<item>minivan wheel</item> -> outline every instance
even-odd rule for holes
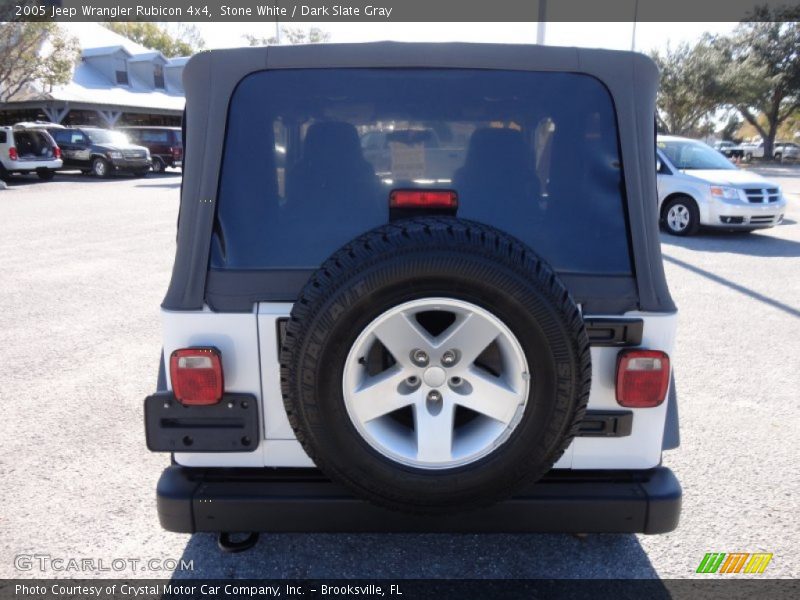
[[[484,506],[507,497],[524,484],[540,478],[557,461],[574,436],[586,407],[592,375],[588,339],[578,307],[552,269],[523,243],[489,226],[454,218],[406,219],[380,227],[354,240],[329,258],[306,284],[292,310],[280,356],[282,390],[287,416],[306,452],[328,476],[343,483],[357,495],[384,506],[415,513],[438,513]]]
[[[669,201],[664,207],[662,214],[662,221],[665,228],[668,233],[678,236],[686,236],[695,234],[698,230],[700,225],[699,212],[693,199],[687,196],[679,196]]]
[[[108,161],[102,158],[97,158],[93,159],[92,166],[92,171],[94,175],[100,178],[104,178],[109,176],[110,169]]]
[[[158,174],[163,173],[165,169],[165,165],[162,159],[158,157],[153,157],[152,167],[152,172]]]

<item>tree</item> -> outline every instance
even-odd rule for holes
[[[317,27],[313,27],[309,29],[281,27],[282,41],[285,41],[292,45],[299,44],[324,43],[330,40],[331,34]],[[243,37],[250,46],[261,46],[278,45],[277,37],[273,36],[265,38],[250,34],[245,34]]]
[[[725,124],[718,134],[722,140],[738,142],[741,142],[741,137],[738,132],[740,131],[743,122],[742,121],[735,112],[727,115],[727,120]]]
[[[660,69],[660,86],[657,101],[657,117],[659,121],[659,128],[666,133],[685,135],[697,131],[710,114],[716,110],[721,103],[720,98],[719,79],[722,68],[719,58],[710,47],[706,38],[694,45],[683,43],[673,49],[668,46],[664,52],[652,51],[651,57]],[[704,123],[701,128],[706,129],[708,125]]]
[[[204,48],[205,43],[196,27],[182,24],[174,28],[174,32],[168,27],[162,24],[154,22],[107,22],[102,24],[107,28],[131,40],[148,48],[159,51],[166,57],[189,56]]]
[[[55,23],[39,22],[0,22],[0,54],[3,58],[0,62],[0,103],[8,102],[29,86],[37,86],[49,87],[67,83],[71,78],[73,68],[79,56],[79,46],[77,40],[69,36]]]
[[[756,17],[764,20],[741,22],[730,36],[721,36],[713,39],[713,46],[720,59],[728,65],[721,78],[721,85],[730,105],[736,108],[742,116],[758,133],[764,142],[764,158],[771,158],[776,137],[781,126],[800,106],[800,25],[797,21],[800,11],[795,9],[783,10],[771,15],[767,9],[761,9]]]

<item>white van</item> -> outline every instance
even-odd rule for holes
[[[786,201],[778,184],[769,181],[755,173],[739,169],[719,152],[699,141],[673,136],[659,136],[657,140],[657,179],[659,210],[662,225],[668,233],[681,236],[691,235],[697,232],[701,226],[747,231],[775,226],[783,219],[786,207]]]

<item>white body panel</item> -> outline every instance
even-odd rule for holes
[[[577,437],[570,446],[573,460],[569,466],[574,469],[639,469],[655,467],[660,463],[667,407],[666,400],[659,407],[633,409],[633,425],[631,435],[624,437]],[[592,347],[592,384],[588,409],[595,410],[620,410],[615,390],[616,363],[619,347]],[[672,357],[676,328],[677,314],[657,315],[638,313],[627,313],[626,317],[641,317],[644,321],[642,348],[664,351]]]
[[[292,305],[288,303],[260,303],[257,313],[216,313],[208,310],[193,312],[162,311],[164,339],[164,356],[168,357],[176,349],[194,346],[215,346],[221,351],[226,391],[252,393],[257,399],[262,420],[262,440],[256,451],[248,453],[175,453],[175,461],[184,466],[237,467],[307,467],[314,465],[296,440],[285,413],[280,387],[280,369],[278,359],[278,318],[288,318]],[[576,437],[554,468],[591,469],[643,469],[657,466],[660,462],[667,406],[666,401],[656,408],[632,409],[634,414],[632,434],[625,437]],[[615,394],[616,361],[619,347],[592,347],[593,376],[588,408],[592,410],[620,410]],[[632,312],[624,316],[643,318],[644,324],[642,347],[672,353],[674,342],[677,314],[651,314]],[[171,388],[167,368],[167,387]]]
[[[259,405],[259,414],[263,415],[261,399],[261,385],[259,359],[258,334],[255,313],[214,313],[209,310],[193,312],[175,312],[162,310],[163,341],[168,389],[172,389],[169,370],[169,357],[174,350],[194,346],[214,346],[221,352],[224,381],[226,390],[256,395]],[[175,453],[175,459],[178,464],[189,466],[230,466],[259,467],[264,465],[264,441],[253,452],[231,453]],[[260,433],[263,440],[263,428]]]

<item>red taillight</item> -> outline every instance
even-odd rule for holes
[[[12,147],[9,148],[9,159],[15,162],[18,158],[18,153],[16,148],[12,146]]]
[[[179,147],[173,147],[169,149],[174,159],[180,159],[182,155],[182,149]]]
[[[172,353],[170,360],[170,373],[173,392],[176,398],[185,405],[211,405],[220,401],[223,394],[223,376],[220,353],[216,348],[190,348],[177,350]]]
[[[670,364],[668,355],[662,351],[642,350],[635,349],[620,352],[617,363],[616,388],[616,398],[619,405],[632,408],[643,408],[659,406],[664,400],[668,389],[670,375]]]
[[[55,159],[61,159],[62,155],[62,153],[60,147],[56,146],[55,146],[53,150]]]
[[[390,208],[449,208],[453,209],[458,207],[457,192],[450,190],[415,190],[393,190],[390,194]]]

